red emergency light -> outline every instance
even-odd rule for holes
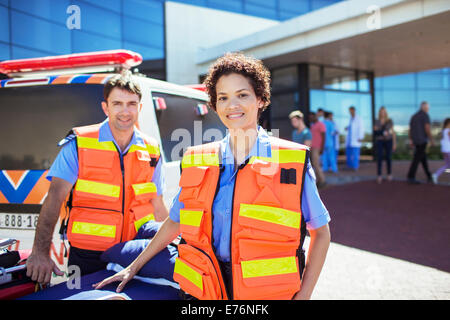
[[[9,75],[13,74],[32,73],[69,69],[75,69],[105,66],[115,66],[127,69],[139,65],[142,61],[142,56],[138,53],[127,50],[106,50],[108,51],[89,52],[47,57],[11,60],[0,62],[0,72]]]
[[[191,84],[189,85],[185,85],[185,86],[190,88],[199,90],[205,92],[206,90],[206,86],[203,84]]]

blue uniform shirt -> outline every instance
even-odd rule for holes
[[[212,208],[213,212],[213,244],[217,255],[219,259],[225,262],[230,261],[230,248],[231,222],[233,194],[237,171],[234,167],[234,158],[229,143],[229,133],[224,139],[220,141],[220,150],[222,154],[223,169],[220,176],[220,183],[218,192],[214,200]],[[331,220],[328,212],[321,200],[315,182],[315,177],[310,162],[308,161],[302,197],[302,211],[308,229],[316,229],[325,225]],[[257,140],[247,157],[258,156],[271,157],[271,152],[269,138],[265,130],[259,127]],[[184,208],[184,204],[179,201],[179,191],[172,203],[169,215],[172,220],[176,222],[180,221],[179,211]]]
[[[57,177],[65,180],[74,185],[77,180],[79,168],[78,163],[78,155],[75,140],[74,138],[63,145],[60,151],[52,165],[47,175],[47,179],[51,181],[52,177]],[[164,177],[161,168],[161,156],[158,161],[151,181],[156,184],[158,196],[162,194],[164,189]],[[107,118],[102,124],[99,130],[99,142],[111,141],[115,144],[118,150],[120,150],[113,136]],[[145,146],[145,143],[139,131],[135,130],[132,138],[125,150],[121,151],[120,157],[124,156],[133,144],[138,145]]]

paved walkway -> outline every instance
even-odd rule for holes
[[[312,298],[321,299],[450,299],[450,174],[444,172],[439,185],[426,184],[410,185],[406,183],[406,173],[409,167],[409,161],[394,162],[394,181],[390,182],[385,181],[379,186],[375,181],[375,163],[363,163],[359,172],[343,171],[337,174],[327,174],[328,186],[320,190],[321,196],[330,213],[332,220],[330,224],[332,241],[324,268]],[[430,163],[430,170],[435,171],[443,162],[434,161]],[[425,176],[419,167],[417,178],[425,182]]]

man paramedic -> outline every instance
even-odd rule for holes
[[[163,183],[159,147],[155,140],[146,136],[135,127],[142,106],[140,102],[142,94],[138,84],[134,82],[129,74],[113,76],[104,86],[104,101],[100,104],[108,119],[99,124],[75,128],[60,143],[62,148],[50,169],[47,177],[51,182],[48,194],[42,206],[36,231],[32,252],[27,261],[27,275],[40,283],[50,283],[52,272],[63,275],[49,255],[54,228],[60,213],[60,209],[70,192],[69,203],[70,210],[67,228],[67,235],[70,245],[68,265],[77,265],[82,275],[104,269],[105,263],[100,260],[101,253],[116,243],[133,239],[140,226],[150,220],[163,221],[169,214],[162,197]]]

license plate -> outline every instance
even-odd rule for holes
[[[25,213],[0,213],[0,229],[28,229],[32,230],[36,229],[39,214]]]

